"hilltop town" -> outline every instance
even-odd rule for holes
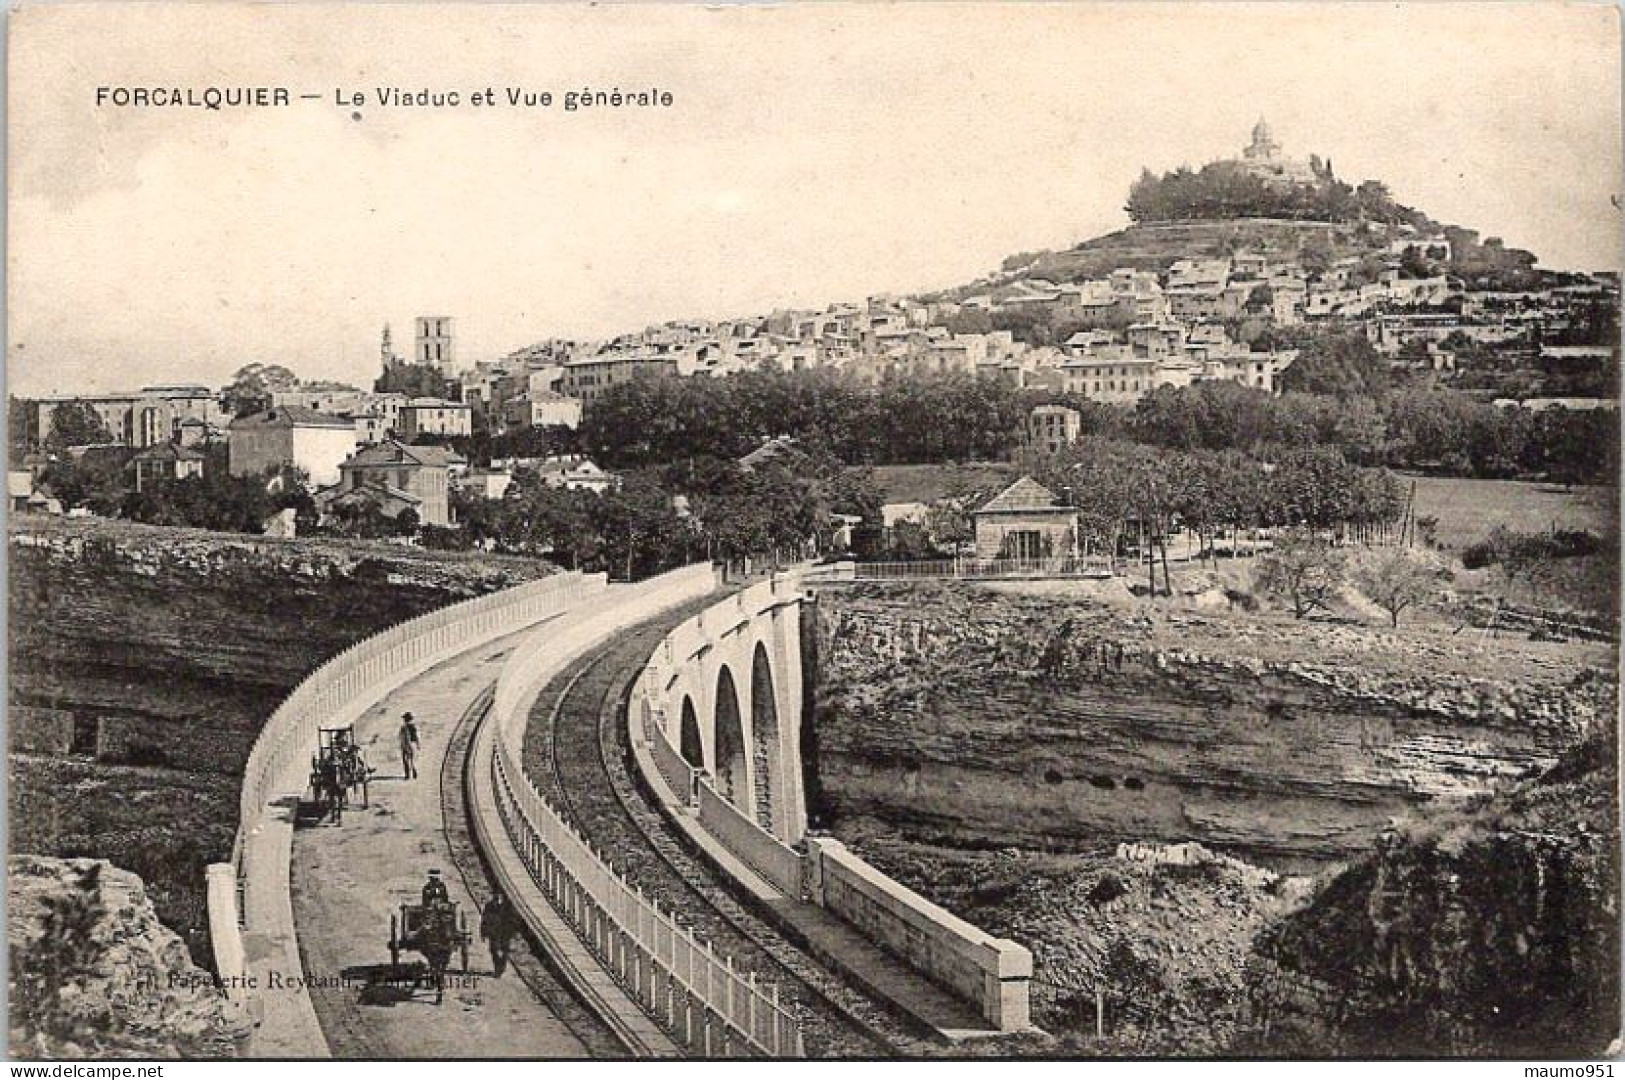
[[[370,389],[299,377],[285,367],[247,364],[228,386],[164,385],[113,395],[62,394],[12,403],[11,498],[15,509],[65,512],[78,507],[160,523],[294,530],[297,524],[408,537],[424,526],[446,530],[481,515],[470,503],[504,501],[525,484],[596,495],[618,487],[612,468],[663,460],[628,450],[648,433],[628,430],[629,387],[760,374],[839,381],[853,393],[885,396],[898,384],[978,386],[955,399],[1000,430],[970,443],[951,432],[922,449],[833,452],[845,465],[1010,456],[1025,446],[1059,450],[1101,423],[1085,415],[1094,407],[1133,407],[1183,389],[1233,383],[1275,398],[1290,390],[1347,397],[1399,379],[1412,390],[1459,392],[1461,402],[1496,410],[1533,430],[1538,413],[1614,407],[1619,274],[1552,273],[1536,269],[1534,257],[1399,204],[1379,181],[1345,184],[1320,157],[1290,158],[1262,119],[1236,158],[1135,181],[1128,196],[1129,228],[1067,250],[1012,256],[995,272],[956,289],[727,319],[674,321],[600,341],[546,339],[498,358],[463,362],[452,317],[417,317],[409,354],[402,356],[386,323],[379,344],[379,377]],[[286,484],[233,513],[153,503],[153,493],[216,471],[241,481],[285,474]],[[684,454],[743,458],[768,439],[809,434],[770,413],[718,447],[696,444]],[[1364,454],[1400,468],[1463,460],[1477,452],[1466,446]],[[1473,475],[1530,475],[1553,470],[1543,456],[1531,464],[1509,450],[1501,466],[1472,461]],[[563,547],[555,536],[535,550]]]

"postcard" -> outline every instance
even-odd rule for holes
[[[1041,3],[465,4],[25,3],[10,18],[8,89],[8,1056],[57,1062],[402,1061],[491,1059],[1148,1060],[1177,1071],[1254,1058],[1527,1060],[1527,1076],[1610,1077],[1620,1029],[1619,624],[1620,14],[1604,4]]]

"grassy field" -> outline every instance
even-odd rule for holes
[[[1601,531],[1609,517],[1617,514],[1617,491],[1596,487],[1577,487],[1568,491],[1559,486],[1533,482],[1426,477],[1416,477],[1416,516],[1439,518],[1438,539],[1441,549],[1454,553],[1487,535],[1497,524],[1519,532],[1541,532],[1553,528]],[[1401,477],[1408,484],[1411,477]]]
[[[930,503],[945,496],[970,490],[987,491],[989,496],[1018,478],[1014,466],[1000,461],[961,464],[935,464],[879,466],[874,469],[875,480],[886,503],[913,502]]]

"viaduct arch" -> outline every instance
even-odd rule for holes
[[[784,844],[800,842],[806,827],[800,746],[803,699],[800,637],[803,594],[789,582],[776,582],[742,592],[675,629],[650,660],[651,686],[659,700],[655,720],[686,763],[707,773],[717,794]]]

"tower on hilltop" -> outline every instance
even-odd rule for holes
[[[1272,130],[1266,120],[1261,117],[1252,130],[1252,143],[1244,149],[1244,160],[1266,161],[1272,160],[1280,155],[1281,145],[1274,139]]]
[[[1298,186],[1314,186],[1322,179],[1312,161],[1286,157],[1268,122],[1261,117],[1251,130],[1251,143],[1244,148],[1240,159],[1234,159],[1234,163],[1246,172],[1275,187]]]

